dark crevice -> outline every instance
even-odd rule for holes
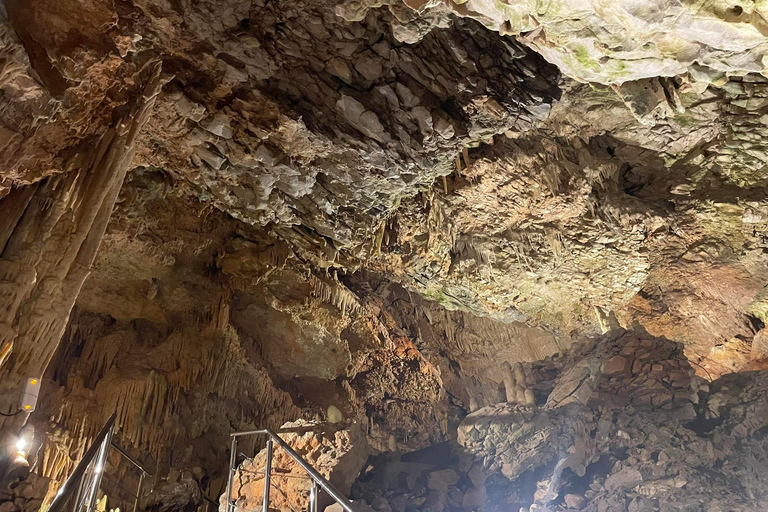
[[[753,332],[756,333],[765,328],[765,324],[762,320],[751,314],[747,314],[746,317],[748,321]]]
[[[590,489],[590,485],[597,479],[605,478],[612,470],[614,462],[610,456],[606,455],[602,455],[598,460],[588,465],[583,476],[579,476],[573,472],[570,468],[566,468],[562,473],[561,477],[565,483],[560,489],[559,497],[552,504],[557,505],[563,503],[566,494],[573,494],[583,496]]]

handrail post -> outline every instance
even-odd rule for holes
[[[142,470],[140,477],[137,490],[136,500],[134,505],[133,512],[137,512],[140,500],[142,487],[145,474]]]
[[[264,472],[265,472],[264,490],[263,499],[263,505],[262,512],[268,512],[269,508],[270,496],[271,471],[273,452],[273,442],[271,438],[268,438],[266,445],[266,460]]]
[[[234,475],[236,470],[235,466],[236,462],[237,440],[237,437],[233,436],[232,439],[230,460],[229,467],[229,471],[227,487],[226,498],[226,503],[225,512],[229,512],[233,509],[232,504],[232,490]]]
[[[78,512],[82,509],[85,512],[90,512],[95,509],[97,492],[100,486],[102,475],[105,469],[107,455],[113,431],[113,427],[110,428],[99,446],[97,455],[88,471],[90,473],[82,500],[77,506]]]
[[[78,510],[83,503],[83,492],[87,492],[87,484],[95,475],[100,480],[100,472],[96,475],[90,470],[97,456],[101,463],[100,469],[104,469],[106,450],[100,452],[105,446],[109,446],[113,431],[116,418],[116,414],[112,414],[95,438],[92,443],[76,466],[73,472],[61,487],[49,507],[47,512],[64,512],[65,509]]]
[[[317,512],[318,508],[318,491],[319,489],[316,481],[313,478],[312,483],[312,487],[310,493],[310,503],[309,512]]]
[[[73,512],[81,512],[81,508],[83,505],[84,494],[87,488],[88,482],[87,475],[84,475],[84,478],[79,481],[77,491],[74,497],[74,504],[72,507]]]

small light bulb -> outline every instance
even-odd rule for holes
[[[27,442],[24,438],[20,438],[17,440],[16,447],[17,451],[22,452],[26,451],[27,446]]]
[[[101,472],[103,469],[102,465],[101,464],[97,464],[94,468],[94,472],[97,474]]]

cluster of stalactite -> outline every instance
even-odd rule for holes
[[[242,429],[268,426],[276,429],[281,423],[298,418],[300,411],[293,404],[289,394],[275,388],[266,370],[247,361],[236,330],[229,323],[229,304],[225,296],[202,310],[186,314],[175,326],[156,326],[149,340],[128,325],[117,324],[111,319],[90,313],[75,312],[63,339],[56,367],[51,369],[48,376],[60,387],[46,400],[45,409],[50,421],[41,452],[42,474],[58,484],[70,473],[82,452],[112,413],[116,412],[116,439],[159,473],[167,469],[163,467],[175,450],[184,449],[190,441],[204,435],[211,439],[211,431],[221,430],[221,439],[210,440],[223,456],[228,446],[226,436],[231,428]],[[176,440],[184,441],[184,446],[177,445]]]
[[[339,281],[335,273],[333,279],[325,279],[312,276],[311,283],[313,287],[313,296],[318,298],[341,310],[344,315],[359,312],[361,308],[358,297],[343,284]]]
[[[156,97],[161,90],[160,65],[149,65],[150,79],[140,99],[131,111],[98,139],[83,141],[66,160],[65,172],[26,187],[14,189],[0,201],[0,305],[0,355],[0,411],[11,412],[17,407],[24,380],[29,377],[40,377],[49,363],[62,336],[71,310],[95,256],[135,149],[135,142],[152,109]],[[11,423],[16,426],[24,419],[22,414],[10,420],[6,417],[0,418],[0,425]]]

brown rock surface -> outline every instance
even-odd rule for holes
[[[718,505],[724,510],[756,510],[766,506],[766,480],[758,475],[765,471],[765,442],[758,430],[768,424],[768,416],[758,410],[768,398],[764,391],[766,379],[765,371],[725,376],[701,388],[678,344],[640,332],[617,331],[590,343],[574,345],[546,406],[534,409],[513,404],[500,404],[469,414],[459,428],[457,441],[486,466],[509,480],[505,484],[491,476],[487,500],[482,510],[494,510],[511,506],[542,507],[547,510],[709,510]],[[619,351],[625,358],[644,361],[642,374],[602,372]],[[581,401],[580,389],[590,388],[589,399]]]
[[[328,426],[301,420],[284,424],[280,429],[280,437],[343,494],[348,495],[353,484],[367,460],[370,451],[365,434],[359,425],[353,424],[344,429],[328,430]],[[305,472],[283,449],[275,444],[271,473],[275,489],[270,495],[270,510],[289,511],[307,508],[312,481]],[[266,450],[262,450],[254,458],[246,460],[240,465],[233,481],[232,496],[236,507],[247,510],[261,507],[264,493],[264,470],[266,462]],[[334,501],[321,491],[319,504],[320,510]]]
[[[596,339],[575,343],[568,353],[551,358],[553,395],[578,397],[584,387],[592,390],[586,401],[550,400],[538,407],[504,402],[469,413],[457,430],[458,447],[447,444],[405,454],[390,452],[372,459],[353,488],[353,497],[366,502],[373,510],[508,510],[587,511],[760,510],[766,505],[765,441],[761,433],[768,423],[764,408],[767,399],[765,371],[726,375],[707,385],[694,375],[680,344],[639,331],[616,331]],[[604,372],[618,356],[629,362],[619,371]],[[544,361],[521,364],[537,376]],[[640,375],[633,374],[632,361],[642,361]],[[657,397],[672,396],[673,406]]]

